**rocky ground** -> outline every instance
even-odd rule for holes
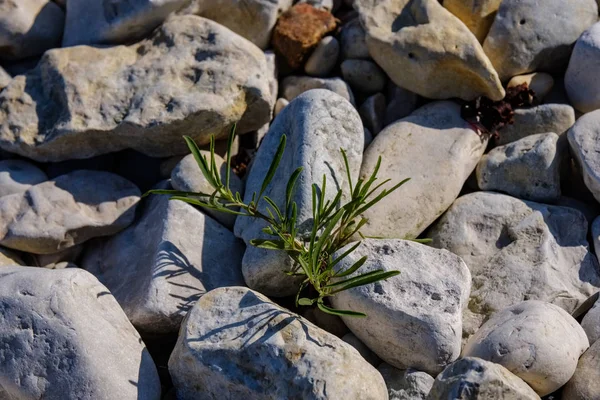
[[[600,28],[596,0],[299,0],[41,0],[0,0],[0,400],[319,399],[345,400],[490,399],[600,400],[600,179]],[[283,134],[289,139],[281,164],[265,193],[282,205],[288,177],[299,165],[305,168],[294,195],[301,224],[311,223],[311,185],[326,176],[328,182],[345,188],[347,178],[339,149],[345,149],[352,181],[371,174],[382,156],[378,177],[411,181],[366,212],[365,239],[342,263],[347,267],[367,255],[362,271],[401,271],[390,279],[344,291],[331,298],[332,307],[364,311],[367,318],[334,317],[315,308],[294,306],[299,281],[283,273],[290,260],[285,253],[253,247],[249,242],[264,235],[257,220],[202,209],[158,195],[141,198],[151,188],[211,192],[211,188],[181,137],[187,134],[206,149],[212,134],[217,138],[216,152],[224,157],[225,140],[234,123],[237,127],[231,188],[247,197],[258,191]],[[228,166],[219,156],[215,162],[224,175]]]

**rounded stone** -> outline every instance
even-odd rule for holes
[[[384,72],[374,62],[367,60],[348,59],[341,63],[341,71],[344,79],[354,90],[368,94],[373,94],[382,91],[385,87],[387,78]]]
[[[32,186],[44,182],[48,179],[47,175],[41,170],[34,165],[26,161],[14,159],[0,161],[0,197],[15,193],[19,193],[24,192]]]
[[[327,36],[322,39],[308,59],[304,67],[307,74],[313,76],[322,77],[328,75],[336,65],[338,58],[340,49],[339,42],[332,36]]]
[[[565,76],[565,88],[570,102],[580,111],[586,113],[600,108],[600,81],[596,72],[600,67],[600,23],[596,23],[580,36],[575,45]]]

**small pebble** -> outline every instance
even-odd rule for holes
[[[355,90],[368,94],[373,94],[382,91],[385,87],[387,79],[385,74],[378,65],[371,61],[365,60],[350,59],[344,61],[341,65],[341,69],[344,80]]]
[[[355,18],[343,26],[340,36],[341,44],[341,53],[343,59],[370,59],[370,55],[366,43],[366,34],[358,18]]]
[[[289,103],[289,101],[287,99],[283,98],[278,98],[275,104],[274,112],[274,116],[277,116]]]
[[[515,76],[509,82],[507,86],[509,88],[517,86],[526,83],[529,88],[534,91],[537,102],[541,102],[552,89],[554,85],[554,80],[551,75],[546,73],[537,72],[531,74]]]
[[[375,137],[382,129],[385,115],[386,107],[385,95],[378,93],[372,96],[371,96],[365,100],[358,110],[364,125]]]
[[[305,71],[308,75],[320,77],[328,75],[335,66],[338,58],[340,49],[339,42],[332,36],[327,36],[321,40],[305,64]]]

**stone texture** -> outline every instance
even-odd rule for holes
[[[581,112],[589,112],[600,108],[600,82],[598,82],[596,75],[592,71],[597,70],[600,65],[600,23],[596,23],[583,33],[577,41],[573,50],[565,76],[565,88],[570,102]]]
[[[382,363],[378,368],[384,379],[388,390],[389,400],[425,400],[434,382],[434,378],[426,373],[410,369],[406,370],[399,370],[386,363]]]
[[[383,281],[346,290],[330,298],[334,308],[359,311],[368,315],[364,318],[341,317],[350,330],[385,362],[400,369],[412,368],[434,374],[459,357],[461,348],[462,311],[467,305],[471,277],[467,267],[460,258],[446,251],[442,251],[409,241],[393,240],[365,239],[357,249],[340,262],[338,269],[345,270],[364,256],[368,256],[366,263],[360,268],[360,273],[366,273],[381,269],[387,271],[400,270],[401,274]]]
[[[5,88],[9,84],[12,79],[11,75],[9,75],[0,65],[0,91]]]
[[[281,81],[281,91],[283,96],[286,100],[291,101],[302,93],[312,89],[324,89],[329,90],[339,95],[350,102],[352,104],[354,104],[354,97],[350,86],[340,78],[321,78],[302,76],[288,76]]]
[[[598,262],[589,249],[587,238],[588,225],[583,215],[573,208],[553,206],[520,200],[509,196],[488,192],[477,192],[460,197],[426,235],[433,239],[432,246],[449,250],[463,259],[471,271],[473,282],[469,307],[464,313],[463,326],[465,336],[473,334],[486,318],[495,312],[528,299],[547,301],[563,308],[568,312],[572,312],[600,287],[600,280]]]
[[[16,77],[0,94],[0,148],[40,161],[57,161],[76,158],[86,158],[131,147],[150,156],[160,157],[187,153],[187,148],[181,136],[189,135],[202,144],[208,143],[211,133],[219,139],[227,136],[232,124],[237,122],[238,133],[242,134],[257,129],[270,119],[272,105],[265,55],[256,46],[214,22],[195,16],[183,16],[170,19],[148,39],[130,46],[102,47],[79,46],[48,51],[35,69],[26,75]]]
[[[355,18],[344,25],[340,33],[341,51],[342,59],[370,59],[369,51],[366,42],[366,34],[358,18]]]
[[[530,300],[512,306],[494,314],[467,342],[463,351],[464,357],[476,357],[502,365],[529,384],[541,397],[553,392],[565,384],[573,376],[579,358],[589,346],[588,340],[581,326],[566,312],[558,306],[540,301]]]
[[[365,127],[375,136],[383,129],[386,107],[385,95],[378,93],[367,98],[363,103],[358,110]]]
[[[565,386],[562,391],[562,400],[594,400],[600,398],[600,341],[596,341],[591,346],[583,355],[579,360],[577,367],[573,376]]]
[[[48,0],[7,0],[0,2],[0,60],[18,60],[39,55],[52,48],[59,47],[63,30],[65,14],[59,6]]]
[[[0,366],[0,396],[4,399],[62,399],[69,398],[87,400],[135,400],[139,399],[160,400],[161,386],[155,365],[142,340],[108,290],[87,272],[77,269],[51,270],[19,266],[0,268],[0,301],[3,305],[0,311],[0,339],[2,359]]]
[[[297,69],[301,67],[312,50],[317,46],[321,39],[336,28],[337,24],[336,18],[328,11],[316,8],[307,3],[301,3],[296,5],[281,15],[278,20],[273,33],[272,44],[275,51],[281,55],[292,69]]]
[[[346,59],[340,66],[343,78],[354,90],[366,94],[373,94],[382,91],[385,87],[386,81],[387,79],[385,73],[374,62],[367,60]]]
[[[34,165],[24,160],[18,160],[6,160],[0,161],[0,197],[16,193],[22,193],[32,186],[48,180],[47,175],[41,170]]]
[[[495,71],[478,41],[463,23],[435,0],[402,1],[390,0],[381,1],[371,0],[357,0],[355,4],[366,32],[366,40],[370,54],[395,84],[428,98],[441,99],[456,97],[466,100],[471,100],[483,95],[495,100],[503,99],[505,93]]]
[[[582,174],[585,185],[593,195],[596,200],[600,201],[600,109],[581,116],[568,132],[568,139],[571,151],[571,154]]]
[[[478,185],[481,190],[503,192],[521,199],[552,203],[558,200],[561,194],[560,179],[560,168],[565,158],[566,146],[558,146],[559,136],[554,133],[544,133],[529,136],[506,145],[497,147],[482,157],[476,170]]]
[[[488,56],[502,81],[508,80],[513,76],[535,71],[559,70],[567,65],[571,51],[572,46],[580,35],[598,19],[598,7],[595,0],[574,0],[569,2],[569,12],[565,12],[565,3],[561,0],[504,0],[501,4],[493,24],[483,46],[484,51]]]
[[[363,214],[369,221],[361,231],[368,236],[399,238],[415,238],[440,216],[455,200],[468,177],[475,168],[486,147],[487,141],[472,130],[470,126],[460,115],[460,106],[452,101],[431,103],[415,111],[412,115],[389,126],[379,133],[365,153],[361,173],[363,177],[369,176],[374,169],[380,155],[382,160],[378,178],[382,180],[390,178],[393,184],[410,177],[408,182]]]
[[[46,182],[35,185],[23,192],[5,196],[0,198],[0,244],[6,247],[36,254],[48,254],[55,253],[95,237],[113,235],[130,225],[134,220],[136,204],[139,200],[140,193],[138,188],[127,180],[117,175],[106,172],[82,170],[67,174]]]
[[[308,75],[320,77],[328,75],[333,69],[336,66],[340,50],[339,42],[332,36],[327,36],[322,39],[316,47],[308,59],[305,65],[305,71]]]
[[[64,35],[62,41],[63,47],[87,44],[112,44],[131,43],[146,37],[166,19],[169,14],[184,7],[189,0],[73,0],[67,2]]]
[[[534,102],[541,102],[551,91],[554,86],[554,78],[549,74],[541,72],[537,72],[529,74],[514,76],[507,85],[507,88],[515,87],[525,83],[535,94]]]
[[[180,13],[192,13],[212,20],[230,29],[234,32],[247,39],[262,49],[266,49],[268,47],[273,29],[277,21],[278,17],[292,6],[292,0],[221,0],[217,1],[203,0],[192,0],[189,6],[183,9]]]
[[[300,317],[278,306],[259,293],[240,287],[229,287],[213,290],[202,297],[190,312],[180,332],[180,336],[169,361],[169,370],[180,400],[204,398],[218,398],[226,400],[241,399],[253,400],[258,399],[345,399],[388,400],[385,384],[380,374],[362,358],[356,350],[338,338],[322,330]]]
[[[373,352],[359,339],[352,333],[346,333],[342,338],[343,341],[349,344],[356,349],[365,360],[366,361],[373,366],[376,367],[381,363],[381,359]]]
[[[312,184],[321,181],[325,175],[330,189],[333,184],[340,188],[347,187],[346,173],[340,148],[345,149],[349,161],[350,173],[354,183],[358,178],[358,174],[362,159],[364,134],[359,115],[350,103],[333,92],[325,90],[312,90],[297,97],[284,108],[274,121],[257,153],[247,178],[244,198],[246,202],[250,201],[254,192],[259,192],[283,133],[287,136],[287,148],[271,183],[263,193],[283,208],[287,182],[294,170],[302,165],[304,169],[296,185],[295,193],[292,198],[297,204],[298,210],[297,218],[300,236],[312,230],[310,223],[312,216]],[[285,253],[248,246],[241,267],[248,287],[270,296],[283,296],[295,294],[298,282],[282,272],[290,267],[289,257]],[[251,239],[266,237],[262,232],[263,222],[251,218],[237,218],[234,233],[248,244]],[[329,189],[326,194],[326,199],[332,199],[336,191]],[[264,211],[265,202],[261,202],[258,207]]]
[[[190,205],[179,201],[170,201],[168,196],[154,195],[142,209],[142,217],[132,226],[114,237],[91,244],[82,261],[82,267],[95,275],[113,294],[133,324],[142,331],[153,333],[177,332],[184,317],[198,299],[207,292],[218,287],[244,284],[240,269],[244,246],[231,232]]]
[[[496,15],[498,9],[502,0],[445,0],[442,5],[462,21],[476,37],[479,42],[483,42],[488,33]]]
[[[429,399],[434,400],[452,400],[456,399],[467,400],[485,400],[489,399],[506,400],[539,400],[540,398],[533,389],[522,380],[501,365],[473,357],[467,357],[457,361],[450,365],[436,378],[431,391]]]

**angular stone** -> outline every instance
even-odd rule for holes
[[[596,200],[600,201],[600,109],[581,116],[568,132],[568,139],[572,156],[581,171],[585,185],[593,195]]]
[[[443,6],[462,21],[476,37],[481,44],[487,35],[496,15],[498,9],[502,0],[445,0]]]
[[[370,59],[369,51],[366,42],[366,34],[358,18],[355,18],[344,25],[340,33],[341,51],[342,59]]]
[[[24,192],[32,186],[48,180],[47,175],[41,170],[34,165],[26,161],[14,159],[16,160],[6,160],[0,161],[0,197],[16,193],[20,193]]]
[[[573,44],[584,31],[598,20],[598,7],[595,0],[573,0],[569,2],[569,11],[565,12],[565,3],[561,0],[503,0],[500,6],[494,22],[484,43],[483,48],[503,82],[514,76],[540,70],[559,70],[567,65]]]
[[[343,78],[354,90],[367,94],[373,94],[382,91],[385,87],[386,81],[387,79],[385,73],[374,62],[367,60],[346,59],[340,66]]]
[[[330,298],[334,308],[359,311],[368,315],[364,318],[341,317],[355,335],[383,360],[393,366],[401,369],[414,368],[432,374],[437,374],[447,365],[459,357],[461,348],[462,310],[466,308],[471,284],[471,277],[467,267],[461,259],[448,251],[441,251],[412,241],[365,239],[357,249],[339,263],[339,270],[347,269],[364,256],[369,257],[358,273],[366,273],[381,269],[385,271],[400,270],[400,274],[386,280],[345,290]]]
[[[291,101],[302,93],[312,89],[324,89],[329,90],[339,95],[350,102],[352,104],[354,104],[354,97],[350,86],[340,78],[321,78],[302,76],[289,76],[284,78],[281,84],[282,88],[281,90],[284,98],[289,101]]]
[[[37,254],[52,254],[99,236],[110,236],[124,229],[133,222],[136,207],[140,194],[139,189],[129,181],[117,175],[106,172],[82,170],[67,174],[46,182],[35,185],[23,192],[5,196],[0,198],[0,244],[5,247]]]
[[[465,25],[435,0],[386,0],[382,1],[364,0],[357,0],[355,6],[359,12],[362,24],[366,31],[368,48],[371,56],[383,69],[395,84],[428,98],[441,99],[456,97],[466,100],[472,100],[483,95],[495,100],[501,100],[505,94],[497,74],[478,41]]]
[[[228,287],[214,290],[203,296],[189,313],[169,362],[169,371],[180,400],[190,400],[204,397],[221,398],[253,400],[264,399],[302,399],[306,400],[345,399],[384,400],[388,399],[385,383],[377,370],[366,362],[355,349],[338,338],[318,328],[304,319],[278,306],[259,293],[240,287]]]
[[[117,399],[130,400],[144,399],[160,400],[161,386],[155,365],[142,340],[109,291],[90,274],[79,269],[51,270],[21,266],[0,268],[0,335],[2,358],[0,365],[0,396],[4,399],[62,399],[66,397],[75,399],[113,400]]]
[[[577,367],[573,376],[565,386],[562,391],[562,400],[594,400],[600,398],[600,341],[596,341],[591,346],[583,355],[579,360]]]
[[[11,75],[9,75],[0,65],[0,91],[5,88],[9,84],[12,79]]]
[[[367,236],[398,238],[415,238],[440,216],[454,201],[485,150],[487,140],[479,136],[460,115],[460,106],[452,101],[431,103],[415,111],[412,115],[389,126],[379,133],[364,155],[361,176],[365,177],[371,174],[381,155],[382,161],[378,176],[379,180],[391,179],[390,185],[410,177],[408,182],[367,211],[364,215],[369,221],[362,231]]]
[[[573,50],[565,76],[565,88],[570,102],[580,111],[586,113],[600,108],[600,82],[598,82],[597,75],[592,72],[600,63],[600,23],[596,23],[583,33],[577,41]]]
[[[240,267],[244,246],[231,232],[190,205],[179,201],[170,201],[168,196],[154,195],[142,209],[142,217],[132,226],[114,237],[91,244],[82,261],[82,267],[93,274],[108,287],[135,327],[144,332],[157,333],[177,332],[184,317],[198,299],[207,292],[217,287],[243,285]]]
[[[378,368],[384,379],[388,390],[389,400],[426,400],[429,393],[434,382],[434,378],[426,373],[410,369],[406,370],[399,370],[386,363],[382,363]]]
[[[429,396],[430,400],[452,400],[456,399],[467,400],[485,400],[489,399],[506,400],[539,400],[540,398],[535,391],[522,380],[501,365],[473,357],[466,357],[451,364],[436,378]]]
[[[130,46],[96,47],[79,46],[48,51],[35,69],[26,75],[16,77],[0,94],[0,148],[40,161],[57,161],[75,158],[86,158],[131,147],[150,156],[160,157],[187,153],[187,148],[181,136],[189,135],[201,144],[208,143],[211,133],[218,138],[226,137],[232,124],[237,122],[238,133],[250,132],[260,127],[269,120],[272,106],[265,56],[256,46],[220,25],[197,16],[183,16],[170,19],[148,39]]]
[[[345,149],[348,158],[352,180],[356,182],[362,160],[364,134],[359,115],[350,103],[331,91],[315,89],[300,95],[284,108],[274,121],[259,148],[247,178],[244,200],[249,203],[254,192],[258,193],[283,134],[288,137],[287,146],[282,161],[264,195],[270,197],[280,208],[284,209],[286,186],[289,178],[297,167],[303,167],[303,171],[295,187],[295,192],[291,199],[298,204],[297,218],[299,229],[298,235],[308,234],[312,228],[310,222],[312,218],[312,184],[320,182],[325,175],[328,187],[347,188],[346,172],[340,149]],[[271,296],[284,296],[296,293],[298,282],[284,273],[290,266],[290,259],[285,253],[248,246],[242,264],[242,269],[246,283],[250,288]],[[247,243],[253,239],[269,237],[262,232],[264,222],[251,218],[237,218],[234,230],[235,234]],[[333,199],[336,191],[331,189],[326,192],[325,199]],[[258,209],[264,211],[266,202],[261,201]]]
[[[59,47],[63,30],[65,15],[62,9],[51,1],[47,0],[4,0],[0,5],[0,59],[7,60],[18,60],[39,55],[52,48]]]
[[[565,384],[573,376],[579,358],[589,346],[588,340],[581,326],[567,312],[555,305],[535,300],[530,300],[512,306],[496,313],[468,340],[463,351],[464,357],[476,357],[499,364],[503,366],[531,386],[541,397],[553,392]]]
[[[540,72],[536,72],[530,74],[514,76],[508,83],[507,88],[515,87],[524,84],[535,93],[535,102],[541,102],[550,93],[554,85],[554,80],[551,74]]]
[[[66,17],[64,34],[61,46],[66,47],[87,44],[111,44],[132,43],[145,37],[161,24],[171,13],[184,7],[190,0],[107,0],[103,1],[91,0],[68,0],[66,7]]]
[[[600,280],[598,262],[590,250],[586,239],[588,226],[583,214],[573,208],[553,206],[520,200],[509,196],[488,192],[476,192],[459,198],[426,235],[433,240],[433,247],[446,249],[461,257],[470,269],[473,280],[469,309],[464,312],[463,327],[465,336],[473,334],[486,318],[495,312],[528,299],[548,301],[571,313],[600,287]]]
[[[308,59],[305,65],[305,71],[308,75],[320,77],[328,75],[333,69],[336,66],[340,49],[339,42],[332,36],[327,36],[322,39],[316,47]]]

